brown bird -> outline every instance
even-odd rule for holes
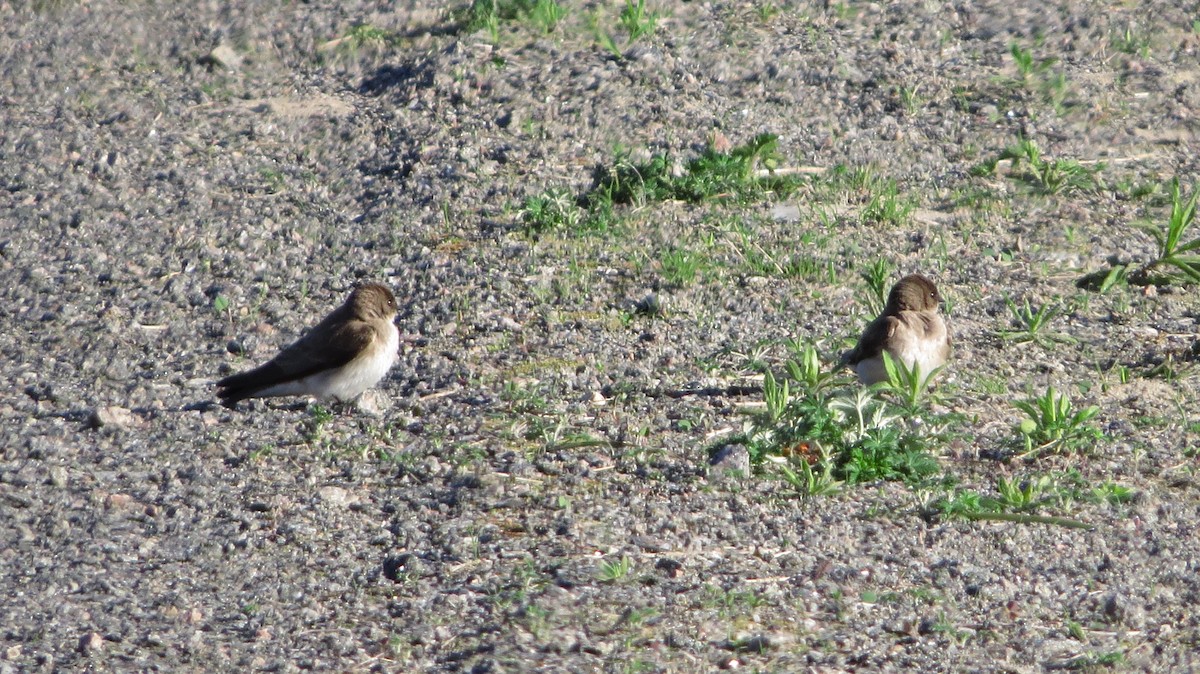
[[[396,300],[391,290],[380,284],[366,283],[354,289],[347,300],[307,333],[268,362],[252,370],[227,377],[217,382],[218,394],[223,404],[231,407],[239,401],[248,398],[305,395],[342,402],[353,400],[382,379],[398,357],[399,333],[393,322],[397,314]]]
[[[885,350],[897,361],[902,362],[911,370],[918,363],[922,380],[927,380],[932,371],[946,362],[949,356],[951,341],[945,324],[938,312],[940,295],[934,283],[922,275],[912,274],[900,279],[891,290],[883,313],[869,324],[855,347],[845,359],[864,384],[871,385],[888,379],[882,354]]]

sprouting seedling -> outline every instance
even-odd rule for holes
[[[888,279],[892,276],[894,269],[893,265],[885,257],[876,259],[871,265],[861,272],[861,276],[868,286],[868,293],[866,297],[867,311],[872,315],[877,315],[883,312],[886,301],[888,289],[887,284]]]
[[[1072,343],[1077,340],[1063,333],[1051,332],[1046,329],[1047,324],[1055,317],[1061,313],[1061,305],[1044,304],[1035,311],[1031,306],[1027,298],[1023,301],[1023,305],[1019,306],[1010,299],[1006,297],[1006,303],[1017,326],[1017,330],[1002,330],[997,333],[1003,339],[1020,343],[1033,342],[1044,348],[1050,348],[1055,342]]]
[[[1182,196],[1178,178],[1174,178],[1171,185],[1172,208],[1166,229],[1162,230],[1151,225],[1143,225],[1142,229],[1152,236],[1159,246],[1158,257],[1130,275],[1133,280],[1145,281],[1153,269],[1164,266],[1173,267],[1177,275],[1181,275],[1187,280],[1194,283],[1200,282],[1200,255],[1194,251],[1200,250],[1200,236],[1185,241],[1185,235],[1195,219],[1197,201],[1200,196],[1200,189],[1194,186],[1189,199]]]
[[[1044,395],[1023,401],[1015,401],[1013,405],[1027,415],[1018,428],[1024,440],[1025,450],[1022,457],[1053,450],[1069,453],[1089,446],[1099,439],[1100,431],[1088,423],[1100,412],[1097,405],[1075,410],[1066,394],[1058,395],[1050,385]]]

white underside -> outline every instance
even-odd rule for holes
[[[397,358],[399,345],[399,333],[395,326],[391,324],[384,343],[352,360],[342,367],[328,370],[297,380],[276,385],[257,393],[258,397],[305,395],[341,402],[352,400],[379,382],[392,366]]]
[[[918,363],[922,382],[926,381],[934,370],[944,364],[945,345],[943,341],[932,339],[918,339],[900,349],[888,350],[893,358],[902,362],[911,370]],[[854,369],[861,382],[869,385],[888,380],[888,376],[882,356],[861,360]]]

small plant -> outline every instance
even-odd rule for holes
[[[554,0],[537,0],[529,12],[529,18],[544,33],[552,33],[556,28],[562,19],[566,16],[567,10]]]
[[[919,112],[923,102],[918,93],[920,88],[919,84],[912,87],[903,86],[898,88],[897,92],[900,99],[901,104],[908,115],[915,115]]]
[[[873,316],[881,314],[885,308],[888,292],[888,281],[892,276],[895,270],[894,265],[885,258],[879,257],[868,267],[859,274],[867,284],[868,292],[865,303],[869,314]]]
[[[774,193],[786,197],[801,186],[801,180],[791,176],[756,176],[756,170],[761,166],[769,171],[777,165],[777,137],[772,134],[760,134],[746,144],[724,152],[710,145],[700,156],[686,163],[680,172],[673,160],[665,155],[656,155],[643,163],[634,163],[624,154],[619,155],[613,166],[598,172],[596,186],[586,198],[590,210],[599,211],[617,204],[641,205],[653,202],[676,200],[694,203],[716,200],[729,200],[745,204]]]
[[[1028,171],[1017,173],[1041,193],[1050,195],[1089,190],[1098,187],[1097,173],[1105,167],[1099,163],[1095,168],[1089,169],[1075,160],[1063,159],[1048,160],[1044,158],[1037,143],[1030,139],[1021,139],[1017,144],[1008,148],[1001,153],[998,159],[1011,160],[1014,173],[1020,169],[1023,161],[1028,167]],[[991,164],[994,171],[996,161]]]
[[[940,366],[927,373],[921,373],[920,362],[914,362],[910,369],[903,361],[895,360],[888,351],[883,351],[881,354],[888,377],[886,381],[878,383],[878,387],[895,395],[901,402],[902,409],[909,414],[914,414],[920,411],[924,406],[925,401],[928,396],[928,389],[930,382],[945,366]]]
[[[789,462],[785,460],[777,460],[777,468],[783,481],[793,488],[801,497],[806,500],[813,497],[834,495],[842,489],[843,482],[834,478],[833,471],[833,464],[826,453],[820,452],[814,458],[814,462],[810,462],[807,456],[802,456],[801,460],[793,462],[799,466],[794,470],[789,466]]]
[[[314,442],[322,436],[324,427],[333,419],[333,413],[327,408],[321,405],[313,404],[309,411],[310,417],[306,423],[306,438],[309,443]]]
[[[389,30],[368,24],[354,24],[343,35],[323,43],[317,48],[321,52],[333,52],[337,55],[345,57],[353,57],[364,51],[382,51],[400,42],[400,36]]]
[[[780,13],[780,7],[772,2],[761,2],[756,8],[756,12],[759,18],[763,23],[767,23],[777,15]]]
[[[694,282],[701,264],[701,258],[695,254],[684,250],[672,249],[664,253],[660,261],[660,265],[663,277],[668,283],[678,287],[686,286]]]
[[[555,229],[574,229],[579,226],[583,219],[583,213],[568,190],[564,188],[551,188],[540,195],[528,198],[520,212],[520,216],[527,233],[536,234]]]
[[[763,393],[767,411],[767,418],[772,422],[778,422],[786,411],[791,399],[789,383],[785,378],[780,384],[769,370],[764,373]]]
[[[1061,305],[1045,304],[1035,311],[1031,306],[1027,298],[1023,302],[1023,306],[1018,306],[1010,298],[1006,298],[1006,303],[1018,330],[1002,330],[997,333],[1003,339],[1019,343],[1035,343],[1044,348],[1050,348],[1055,342],[1068,343],[1073,343],[1077,340],[1063,333],[1050,332],[1045,329],[1049,321],[1061,313]]]
[[[1093,671],[1098,668],[1103,667],[1110,668],[1126,663],[1126,657],[1122,651],[1111,651],[1109,652],[1088,652],[1070,659],[1060,665],[1056,665],[1059,668],[1074,671]]]
[[[870,198],[861,213],[861,221],[865,224],[873,223],[897,226],[906,224],[909,217],[915,209],[915,205],[910,198],[900,196],[895,182],[889,179],[882,184],[879,189]]]
[[[1089,493],[1091,500],[1102,503],[1106,503],[1110,505],[1119,505],[1131,502],[1135,496],[1135,491],[1131,488],[1108,481],[1098,486],[1092,488]]]
[[[847,484],[856,484],[881,480],[893,480],[920,481],[937,473],[939,469],[937,461],[898,429],[893,427],[873,429],[845,454],[841,472]]]
[[[1047,451],[1066,453],[1086,450],[1095,444],[1101,436],[1100,431],[1089,423],[1099,412],[1099,407],[1091,406],[1075,411],[1066,395],[1057,395],[1052,385],[1043,395],[1023,401],[1015,401],[1014,405],[1028,416],[1018,426],[1025,448],[1024,457]]]
[[[1003,521],[1027,524],[1046,524],[1079,529],[1089,529],[1093,527],[1088,523],[1066,517],[1036,514],[1043,506],[1052,505],[1067,507],[1075,500],[1076,488],[1061,486],[1053,476],[1029,476],[1023,480],[999,478],[996,485],[997,496],[985,496],[971,490],[950,489],[931,499],[925,497],[920,508],[926,515],[972,520]]]
[[[827,391],[836,381],[836,375],[832,372],[822,370],[819,356],[814,346],[794,340],[789,340],[787,345],[789,350],[795,357],[789,360],[785,365],[789,375],[797,384],[797,389],[806,396],[812,398],[824,398]]]
[[[1127,25],[1122,32],[1113,34],[1110,40],[1110,44],[1116,51],[1145,58],[1150,54],[1150,35],[1140,31],[1135,31],[1133,25]]]
[[[998,504],[1001,508],[1021,511],[1034,509],[1045,499],[1045,494],[1054,485],[1051,477],[1046,475],[1032,477],[1022,481],[1015,480],[1011,481],[1003,477],[997,479],[997,490],[999,494]]]
[[[394,41],[395,37],[390,31],[368,24],[357,24],[352,26],[345,36],[345,44],[348,49],[355,52],[364,49],[382,49],[388,46]]]
[[[1200,255],[1194,251],[1200,250],[1200,235],[1187,241],[1185,237],[1195,218],[1197,201],[1200,196],[1200,189],[1194,186],[1190,197],[1184,199],[1177,177],[1171,183],[1171,211],[1165,230],[1149,225],[1143,225],[1141,229],[1151,235],[1159,246],[1158,257],[1129,275],[1129,281],[1141,284],[1151,283],[1152,271],[1164,267],[1170,268],[1170,272],[1164,276],[1169,280],[1179,278],[1192,283],[1200,282]]]
[[[499,41],[501,24],[527,22],[543,33],[553,33],[568,11],[555,0],[474,0],[470,6],[458,14],[458,19],[465,32],[486,31],[493,43]]]
[[[928,426],[920,424],[911,428],[898,423],[902,411],[875,397],[873,390],[856,386],[844,393],[830,396],[830,388],[835,382],[832,374],[821,371],[815,349],[794,347],[801,357],[788,363],[790,379],[779,382],[768,372],[764,377],[765,411],[747,423],[743,436],[753,464],[772,463],[779,478],[805,497],[835,491],[845,485],[881,480],[920,481],[937,472],[937,461],[926,452]]]
[[[619,560],[605,560],[601,562],[599,571],[597,577],[602,582],[610,583],[619,581],[627,577],[632,569],[632,562],[628,557],[623,555]]]
[[[1035,60],[1031,51],[1022,47],[1015,42],[1010,44],[1010,52],[1019,73],[1023,81],[1027,80],[1036,73],[1039,73],[1047,69],[1057,61],[1053,58],[1048,58],[1040,60]]]
[[[619,21],[629,35],[627,44],[631,44],[643,37],[652,35],[656,29],[658,16],[656,13],[646,11],[645,0],[626,0],[624,9],[620,12]]]

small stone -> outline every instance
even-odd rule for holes
[[[1115,623],[1134,629],[1140,629],[1145,626],[1146,619],[1144,609],[1133,602],[1130,598],[1119,593],[1114,593],[1107,596],[1104,601],[1103,610],[1105,616]]]
[[[720,477],[748,477],[751,471],[749,453],[744,445],[736,444],[729,444],[721,448],[712,458],[711,464],[714,474]]]
[[[655,564],[655,569],[663,572],[668,578],[677,578],[682,573],[683,565],[677,560],[669,558],[662,558]]]
[[[369,416],[377,417],[382,416],[385,411],[390,407],[391,399],[381,391],[372,389],[367,391],[360,395],[355,403],[355,409],[360,412]]]
[[[119,493],[114,493],[105,497],[105,507],[109,509],[123,509],[129,506],[134,501],[131,495]]]
[[[86,656],[99,651],[103,645],[103,638],[97,632],[91,632],[79,638],[78,651]]]
[[[102,406],[94,410],[90,417],[90,426],[93,428],[111,427],[120,428],[128,427],[134,424],[134,418],[131,411],[126,408],[114,406]]]
[[[333,505],[346,506],[356,503],[358,499],[354,494],[343,488],[335,486],[327,486],[320,489],[318,492],[319,497],[324,501]]]
[[[799,207],[794,204],[777,204],[772,209],[771,217],[776,222],[781,222],[790,223],[799,222],[801,215]]]
[[[241,56],[231,47],[227,44],[223,43],[213,49],[208,55],[209,61],[217,65],[223,66],[229,70],[235,71],[240,69],[243,61]]]

